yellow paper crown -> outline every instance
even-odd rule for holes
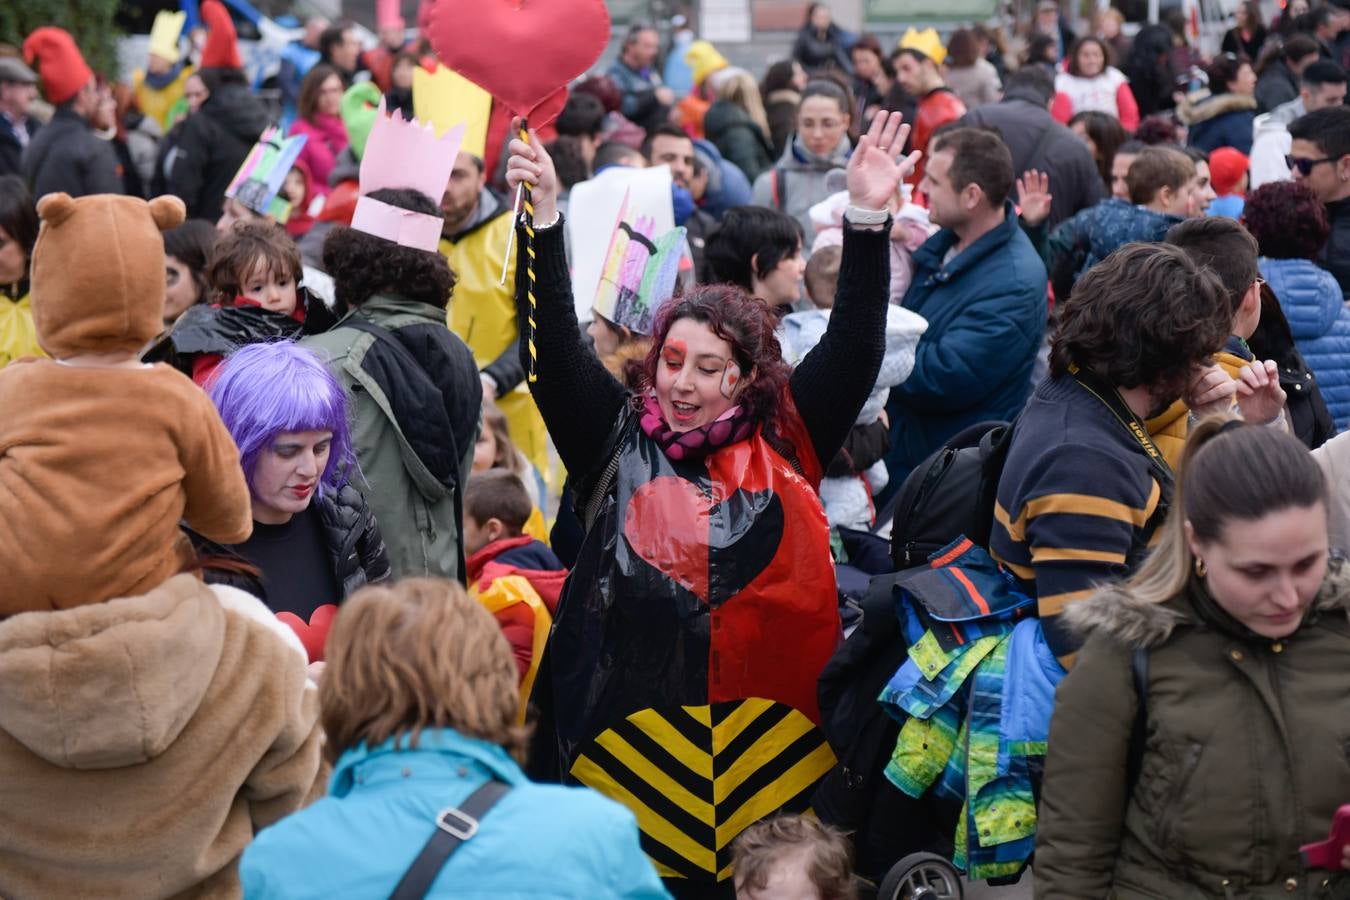
[[[438,137],[454,125],[464,124],[466,129],[459,149],[481,159],[484,157],[492,100],[491,95],[480,87],[444,66],[438,66],[434,74],[420,65],[413,70],[413,96],[414,114],[417,120],[431,123]]]
[[[941,65],[945,59],[947,52],[936,30],[930,27],[921,32],[911,26],[904,34],[899,44],[899,49],[907,49],[916,50],[926,55],[937,65]]]
[[[180,60],[179,42],[186,20],[186,13],[163,10],[156,15],[151,31],[149,45],[149,53],[159,57],[172,64]]]

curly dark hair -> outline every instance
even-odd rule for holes
[[[645,359],[629,362],[641,368],[634,381],[640,385],[639,393],[653,388],[662,349],[671,327],[677,320],[690,319],[704,324],[716,335],[729,343],[737,363],[745,373],[755,371],[755,376],[740,396],[739,403],[754,421],[771,422],[778,408],[781,396],[787,385],[791,370],[782,358],[780,345],[775,332],[777,320],[766,304],[734,284],[698,286],[687,294],[673,298],[658,313],[651,346]]]
[[[338,308],[356,308],[379,292],[391,292],[407,299],[443,308],[448,304],[456,279],[445,258],[438,253],[409,248],[349,227],[337,227],[326,238],[323,248],[323,260],[326,270],[334,279]],[[386,204],[410,211],[442,218],[438,205],[425,195],[415,190],[400,188],[373,191],[369,196]]]
[[[1050,355],[1051,374],[1062,377],[1075,366],[1089,369],[1115,386],[1131,388],[1149,384],[1157,397],[1180,397],[1195,368],[1220,349],[1232,329],[1232,314],[1224,286],[1210,269],[1199,267],[1183,249],[1168,245],[1136,242],[1121,247],[1082,276],[1060,309]]]
[[[1176,120],[1173,114],[1169,112],[1163,112],[1150,115],[1142,119],[1133,136],[1137,140],[1149,146],[1164,145],[1179,145],[1179,131]]]
[[[1262,256],[1278,259],[1314,259],[1328,240],[1330,227],[1325,208],[1311,188],[1302,182],[1286,181],[1265,184],[1248,195],[1243,212],[1245,225],[1257,242]]]

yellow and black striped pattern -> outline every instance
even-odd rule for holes
[[[644,848],[662,877],[720,882],[731,875],[731,842],[750,824],[781,809],[806,811],[815,786],[836,761],[821,732],[801,713],[785,705],[759,698],[704,706],[639,711],[583,746],[570,771],[576,780],[625,805],[637,818]]]

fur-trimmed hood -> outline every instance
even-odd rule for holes
[[[1094,632],[1101,632],[1132,648],[1151,648],[1165,642],[1177,627],[1198,624],[1201,618],[1186,596],[1162,603],[1148,603],[1134,596],[1123,582],[1099,589],[1090,599],[1067,606],[1062,618],[1073,631],[1085,637]],[[1350,617],[1350,573],[1343,561],[1337,560],[1331,563],[1322,586],[1313,604],[1313,612],[1339,611]]]
[[[1233,93],[1203,94],[1186,97],[1177,108],[1176,113],[1179,120],[1187,126],[1193,126],[1232,112],[1247,111],[1255,112],[1258,107],[1255,97]]]

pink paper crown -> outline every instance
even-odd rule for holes
[[[432,127],[414,120],[406,122],[398,109],[387,117],[383,98],[362,157],[359,178],[359,196],[352,222],[352,228],[411,248],[435,252],[439,245],[442,221],[439,217],[414,212],[389,205],[367,196],[372,192],[388,188],[417,190],[439,204],[452,172],[466,127],[463,123],[450,129],[438,139]]]

